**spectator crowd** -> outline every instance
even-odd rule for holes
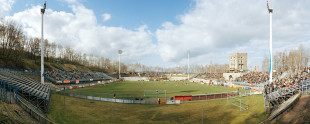
[[[44,75],[53,82],[68,80],[72,81],[72,82],[77,80],[82,81],[92,81],[101,80],[109,78],[107,75],[101,72],[82,72],[73,70],[71,71],[57,71],[54,70],[50,71],[45,71]]]
[[[198,75],[197,78],[208,79],[219,79],[223,78],[223,73],[202,73]]]

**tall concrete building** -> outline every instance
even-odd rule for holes
[[[229,72],[232,73],[237,73],[242,72],[247,70],[247,53],[232,53],[234,54],[230,54],[229,59]]]

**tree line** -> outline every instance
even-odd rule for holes
[[[40,65],[41,43],[41,39],[36,37],[28,37],[24,34],[22,26],[18,24],[11,20],[1,19],[0,22],[0,66],[18,67],[25,68],[25,60],[32,60],[36,65]],[[89,55],[80,51],[74,49],[69,46],[63,46],[54,42],[50,42],[48,39],[44,39],[44,56],[45,62],[48,62],[58,64],[71,64],[83,66],[86,66],[93,69],[93,70],[109,72],[118,72],[118,61],[113,61],[110,59],[99,56],[95,56],[92,54]],[[309,49],[307,49],[302,46],[301,45],[298,49],[289,51],[285,50],[282,52],[277,52],[273,57],[273,66],[274,70],[279,71],[288,71],[295,72],[303,68],[308,66],[310,55]],[[127,64],[121,63],[121,69],[122,73],[129,72],[158,72],[181,73],[187,73],[187,65],[172,67],[149,66],[138,63],[131,64]],[[227,64],[212,64],[207,65],[190,65],[190,73],[221,73],[225,72],[229,68]],[[269,57],[266,55],[263,60],[262,71],[269,71]]]
[[[25,60],[33,60],[36,65],[40,65],[41,45],[41,39],[36,37],[28,37],[24,34],[22,26],[18,24],[11,20],[3,19],[0,22],[0,42],[1,46],[0,55],[0,65],[4,66],[15,67],[25,67]],[[80,51],[74,49],[69,46],[63,46],[54,42],[50,42],[48,39],[44,39],[44,56],[45,62],[48,62],[58,64],[70,64],[86,66],[92,68],[99,69],[99,71],[114,72],[118,72],[118,61],[113,61],[108,58],[101,57],[99,56],[95,56],[92,54],[89,55]],[[167,67],[167,68],[156,66],[151,66],[143,65],[139,63],[131,64],[127,64],[121,63],[121,69],[122,73],[127,72],[159,72],[182,73],[187,73],[187,66]],[[190,73],[220,73],[224,72],[228,65],[209,64],[211,65],[191,65],[190,69]]]
[[[279,72],[283,72],[287,71],[292,72],[297,72],[303,69],[304,68],[310,66],[308,65],[310,57],[310,53],[309,48],[305,48],[301,45],[296,49],[294,49],[289,51],[285,49],[284,51],[278,52],[277,53],[273,55],[273,70]],[[266,54],[263,60],[263,64],[262,67],[263,71],[269,71],[269,67],[270,61],[269,56],[268,58]]]
[[[14,67],[18,67],[25,68],[25,60],[34,60],[34,64],[40,65],[41,45],[41,39],[36,37],[28,37],[24,34],[22,26],[18,24],[11,20],[1,19],[0,22],[0,65],[3,66]],[[111,72],[118,72],[118,61],[113,61],[108,58],[101,57],[92,55],[92,54],[88,55],[85,53],[80,52],[82,51],[75,50],[69,46],[63,46],[54,42],[50,42],[50,41],[44,38],[44,56],[45,62],[60,64],[73,64],[78,65],[87,66],[91,68],[97,68],[102,71]],[[122,70],[125,72],[127,71],[127,67],[125,64],[121,63]]]
[[[152,72],[158,72],[175,73],[187,73],[188,69],[188,67],[187,65],[172,67],[161,67],[157,65],[155,66],[149,65],[151,66],[147,66],[140,63],[134,63],[132,64],[127,64],[128,69],[127,67],[128,72],[137,72],[141,73]],[[212,62],[208,65],[190,65],[190,69],[189,72],[192,73],[224,73],[229,67],[229,65],[227,64],[222,64],[224,65],[218,64],[212,64]]]

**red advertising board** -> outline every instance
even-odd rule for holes
[[[175,96],[175,100],[188,100],[192,99],[192,95],[188,95],[184,96]]]
[[[64,80],[64,83],[70,83],[70,80]]]

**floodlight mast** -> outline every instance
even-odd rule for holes
[[[189,79],[189,60],[190,50],[187,51],[188,57],[188,81]]]
[[[272,83],[272,75],[273,73],[272,64],[273,66],[272,61],[273,58],[272,53],[272,17],[273,9],[269,7],[269,4],[267,0],[267,7],[270,17],[270,71],[269,69],[270,74],[270,78],[269,83]]]
[[[273,65],[272,62],[273,57],[272,54],[272,17],[273,9],[269,7],[269,4],[267,0],[268,13],[269,11],[270,17],[270,83],[272,83],[272,72],[273,74],[272,70],[273,72],[272,65]]]
[[[44,44],[43,29],[43,16],[45,12],[46,6],[46,2],[45,0],[44,7],[45,8],[41,8],[41,18],[42,16],[41,25],[41,76],[40,74],[41,78],[41,84],[44,84]]]
[[[121,65],[120,67],[121,61],[120,63],[121,59],[120,57],[123,51],[121,50],[118,51],[119,55],[119,80],[121,77],[121,71],[120,73],[121,69]]]

